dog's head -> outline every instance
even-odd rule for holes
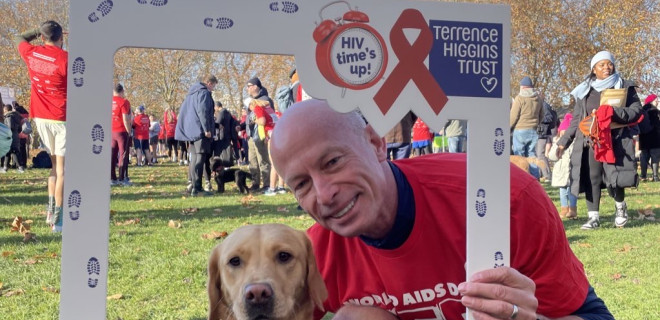
[[[220,157],[213,157],[210,159],[210,163],[211,171],[214,173],[222,173],[224,169],[223,162]]]
[[[311,244],[305,233],[281,224],[243,226],[237,229],[220,244],[213,249],[210,258],[208,268],[209,319],[215,320],[220,319],[298,319],[311,318],[315,305],[322,309],[323,302],[327,297],[326,287],[317,268]]]

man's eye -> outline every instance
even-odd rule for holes
[[[331,159],[327,162],[326,167],[329,167],[335,164],[339,161],[339,157],[336,157]]]

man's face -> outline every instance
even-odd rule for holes
[[[349,237],[364,235],[378,238],[383,235],[382,230],[389,231],[389,226],[382,226],[387,219],[382,219],[387,213],[385,194],[386,180],[382,165],[386,165],[384,148],[375,145],[379,140],[382,144],[382,139],[370,128],[358,136],[352,130],[338,130],[329,133],[318,126],[318,122],[311,120],[302,124],[299,128],[287,131],[279,131],[276,137],[278,143],[277,147],[271,146],[273,161],[282,177],[291,189],[302,208],[316,220],[323,227],[343,236]]]
[[[209,82],[205,83],[205,85],[209,91],[213,91],[216,85],[217,84],[212,82]]]
[[[259,87],[253,84],[248,83],[246,87],[247,89],[248,94],[252,97],[256,97],[259,91]]]

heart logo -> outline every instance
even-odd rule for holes
[[[490,78],[482,77],[481,80],[481,84],[484,89],[489,93],[493,91],[497,85],[498,83],[497,78],[494,77]]]

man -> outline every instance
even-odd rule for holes
[[[246,129],[248,137],[248,153],[249,169],[252,176],[253,185],[249,188],[252,192],[267,191],[269,188],[270,168],[270,164],[268,152],[267,142],[259,136],[258,127],[266,124],[267,120],[265,112],[261,112],[263,108],[258,108],[257,112],[250,110],[246,122]],[[268,91],[263,87],[259,78],[255,77],[248,81],[246,86],[248,95],[253,99],[267,101],[271,107],[274,105],[272,100],[268,95]],[[261,180],[263,180],[263,187],[260,189]]]
[[[542,104],[543,108],[541,112],[543,116],[542,119],[537,128],[538,139],[536,149],[537,158],[545,164],[540,170],[542,175],[542,181],[550,182],[552,173],[551,173],[549,161],[546,155],[550,150],[552,143],[552,138],[557,132],[557,127],[559,123],[557,113],[555,112],[550,104],[544,101],[543,96],[541,96]]]
[[[145,114],[145,109],[144,105],[140,105],[136,110],[136,115],[133,121],[134,135],[135,137],[134,142],[134,147],[136,151],[137,166],[152,166],[152,154],[149,145],[149,129],[151,123],[147,114]]]
[[[409,158],[412,148],[411,144],[412,140],[412,127],[418,117],[411,112],[408,112],[402,120],[401,120],[384,136],[387,144],[387,151],[388,159],[396,160]]]
[[[520,92],[514,99],[510,113],[510,127],[513,133],[512,136],[513,141],[512,146],[512,150],[513,154],[525,157],[536,157],[536,149],[538,138],[537,128],[543,117],[543,102],[539,95],[534,91],[534,87],[529,77],[524,77],[520,83]]]
[[[463,120],[458,120],[454,119],[447,121],[443,129],[444,134],[447,138],[448,148],[448,152],[453,153],[463,153],[466,151],[467,133],[467,121]]]
[[[111,185],[119,185],[130,186],[127,175],[130,134],[132,127],[131,106],[129,101],[125,97],[125,92],[122,84],[116,84],[113,90],[111,128],[112,126],[111,151]],[[118,169],[118,176],[115,170]]]
[[[50,155],[53,164],[48,181],[48,188],[49,202],[47,210],[47,223],[53,225],[53,231],[60,232],[62,227],[62,209],[64,174],[65,147],[66,129],[66,104],[68,53],[62,49],[63,43],[63,29],[57,22],[50,20],[43,23],[40,28],[22,33],[16,39],[19,53],[26,64],[31,81],[30,116],[34,121],[38,133],[47,151]],[[29,43],[40,36],[43,45],[36,46]]]
[[[218,81],[216,77],[212,75],[206,75],[190,88],[180,108],[178,119],[175,132],[175,139],[179,141],[190,142],[189,147],[189,152],[191,157],[189,165],[189,174],[190,184],[187,189],[191,196],[195,196],[199,194],[206,196],[212,193],[202,190],[202,184],[203,168],[205,163],[211,152],[211,145],[212,133],[214,130],[214,103],[211,92],[213,91]]]
[[[589,319],[613,319],[602,302],[590,287],[581,264],[571,250],[554,206],[541,187],[532,177],[513,167],[511,177],[511,266],[478,272],[466,283],[465,265],[466,159],[464,154],[439,154],[392,162],[387,161],[385,141],[354,112],[342,114],[334,111],[324,101],[310,100],[292,105],[277,124],[271,145],[273,162],[300,204],[318,222],[307,231],[313,244],[318,267],[328,287],[329,297],[324,304],[325,311],[334,312],[337,319],[397,319],[438,319],[461,319],[466,307],[471,308],[480,319],[545,319],[572,315],[590,315]],[[576,316],[570,316],[562,319],[581,319]]]
[[[12,105],[8,104],[3,106],[4,112],[4,124],[11,130],[12,134],[12,141],[10,149],[8,153],[4,157],[4,162],[2,168],[0,169],[0,173],[6,173],[9,168],[10,158],[12,163],[16,166],[19,173],[24,173],[24,169],[21,165],[18,158],[20,145],[20,140],[19,136],[21,129],[23,118],[18,112],[13,109]]]

